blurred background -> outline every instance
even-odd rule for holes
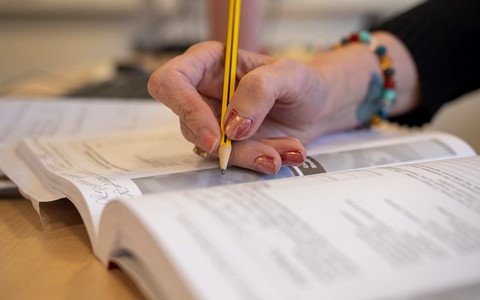
[[[209,39],[209,19],[208,0],[0,0],[0,95],[19,96],[58,96],[147,97],[145,85],[151,71],[170,57],[182,52],[188,46],[196,42]],[[262,48],[271,53],[283,54],[302,59],[310,52],[325,48],[353,31],[367,27],[383,18],[409,8],[421,0],[272,0],[257,0],[261,3],[262,19],[257,38]],[[456,110],[454,116],[439,114],[440,125],[434,124],[437,128],[458,134],[459,127],[469,128],[469,132],[459,132],[461,136],[474,141],[476,147],[480,148],[480,125],[477,117],[480,112],[479,96],[470,97],[455,107],[467,105],[467,109],[462,109],[461,118]]]
[[[0,0],[0,84],[13,80],[20,76],[29,76],[44,72],[60,71],[70,67],[92,65],[126,59],[135,51],[162,51],[176,49],[195,42],[208,39],[208,0]],[[411,6],[419,0],[294,0],[258,0],[262,2],[263,18],[259,38],[264,46],[271,49],[297,46],[302,47],[325,46],[337,41],[339,37],[366,25],[380,17]]]

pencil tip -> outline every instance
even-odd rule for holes
[[[226,171],[226,169],[221,169],[222,176],[223,175],[225,175]]]

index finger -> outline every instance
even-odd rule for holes
[[[223,46],[219,43],[207,42],[193,46],[183,54],[171,60],[151,74],[148,84],[148,90],[153,98],[163,103],[173,111],[189,129],[196,135],[193,142],[210,152],[215,151],[220,135],[220,131],[218,121],[209,104],[205,102],[205,98],[221,100],[223,69],[222,65],[223,53]]]

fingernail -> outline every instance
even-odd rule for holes
[[[244,137],[248,134],[250,128],[253,123],[253,119],[246,118],[239,116],[237,111],[234,108],[229,115],[225,123],[225,132],[228,137],[235,140],[238,140]]]
[[[216,148],[219,142],[219,140],[217,136],[209,130],[205,128],[201,130],[200,131],[198,136],[199,138],[201,143],[202,149],[206,149],[205,151],[210,155]]]
[[[263,173],[272,174],[276,174],[277,172],[277,165],[275,160],[273,157],[265,155],[261,155],[256,158],[253,165],[256,170]]]
[[[295,150],[291,151],[286,151],[281,153],[280,156],[282,160],[282,164],[287,166],[294,165],[298,165],[303,164],[304,161],[304,157],[302,152],[298,150]]]

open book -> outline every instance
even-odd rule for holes
[[[37,208],[41,202],[66,197],[77,207],[87,229],[95,255],[105,264],[116,264],[129,273],[149,298],[250,299],[376,299],[418,297],[451,291],[480,281],[480,160],[467,144],[453,136],[440,133],[394,133],[372,130],[348,132],[321,138],[308,146],[308,159],[302,167],[284,167],[278,175],[270,176],[232,167],[222,177],[216,160],[207,160],[193,155],[192,146],[182,138],[177,126],[167,122],[150,130],[131,130],[114,133],[76,136],[37,136],[21,138],[15,144],[0,149],[0,169],[15,182]]]
[[[108,204],[101,219],[96,251],[98,256],[105,264],[113,262],[119,265],[131,275],[150,298],[187,299],[466,299],[479,299],[480,288],[480,157],[459,159],[285,179],[151,195],[135,199],[114,200]]]
[[[73,136],[99,134],[113,132],[124,132],[145,129],[161,128],[165,126],[177,126],[177,118],[167,109],[155,101],[150,101],[135,99],[130,101],[117,99],[98,99],[90,98],[86,99],[80,98],[63,99],[51,98],[37,98],[33,99],[9,97],[0,97],[0,147],[2,152],[1,161],[7,162],[14,167],[9,171],[9,177],[22,187],[23,195],[34,195],[32,202],[38,211],[38,201],[54,200],[64,196],[57,191],[44,189],[42,185],[38,183],[34,176],[28,176],[29,170],[17,156],[15,149],[16,145],[22,138],[34,136]],[[14,193],[16,189],[14,184],[4,176],[4,172],[0,166],[0,197]]]

